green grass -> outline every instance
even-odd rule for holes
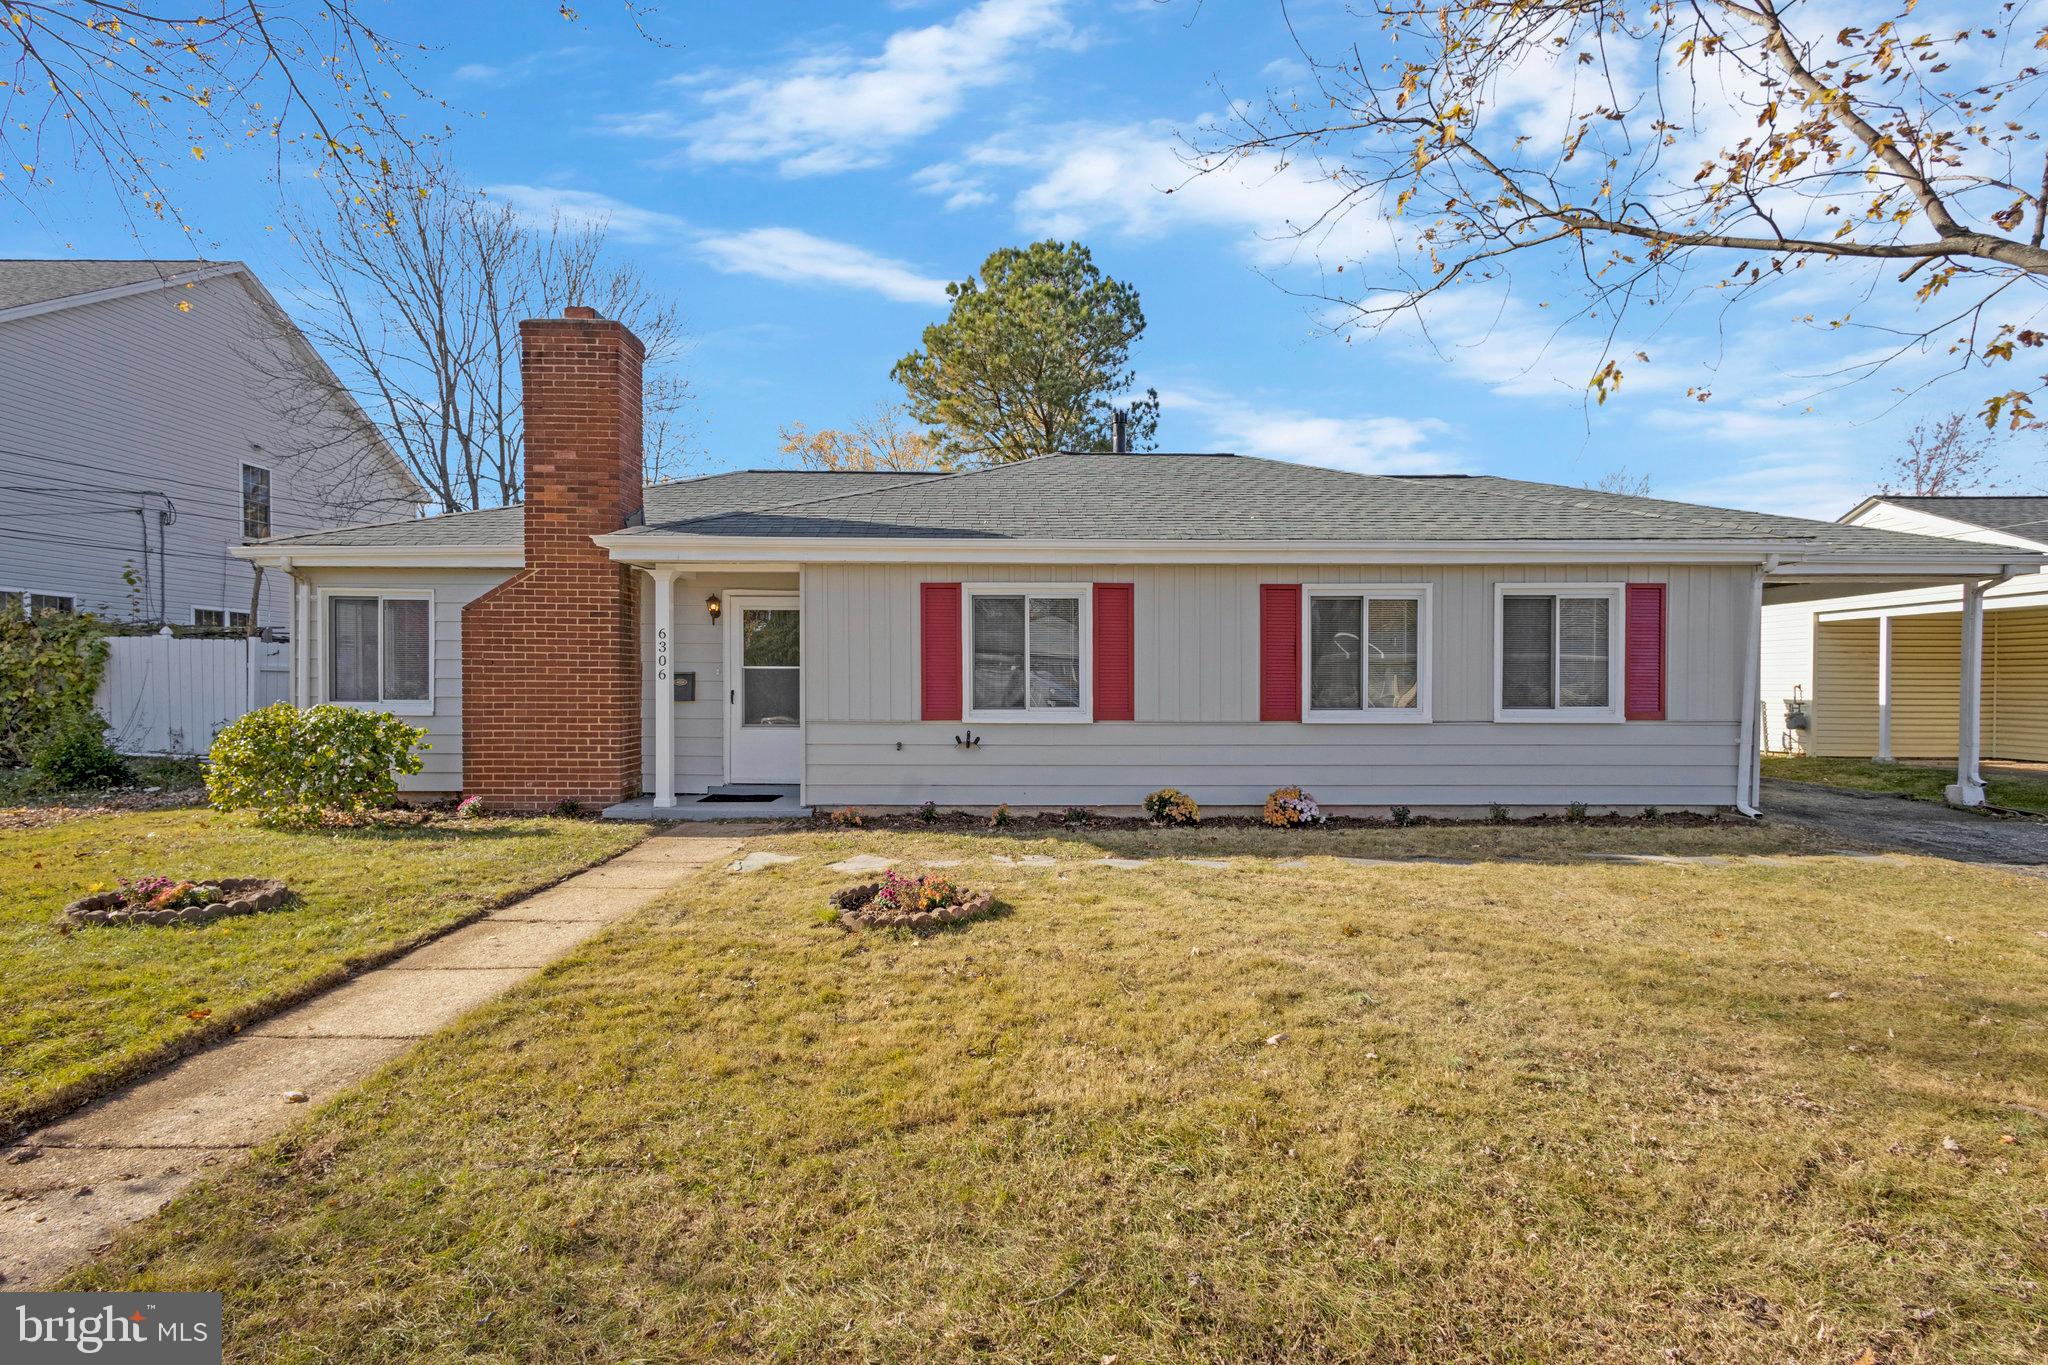
[[[748,876],[712,869],[348,1095],[121,1240],[66,1288],[223,1291],[230,1359],[267,1361],[924,1360],[1371,1360],[2038,1361],[2048,1349],[2048,913],[2038,881],[1931,860],[1795,856],[1767,864],[1628,866],[1571,860],[1571,849],[1749,852],[1805,848],[1779,830],[1479,829],[1283,834],[1226,830],[1031,838],[804,832],[761,841],[802,861]],[[859,850],[965,862],[949,875],[997,891],[1008,913],[924,939],[819,925],[830,861]],[[1276,865],[1278,856],[1335,852],[1478,855],[1475,866]],[[1088,865],[1108,851],[1237,858],[1224,871],[1162,862],[1132,872]],[[994,867],[991,852],[1051,854],[1053,868]]]
[[[557,820],[489,820],[402,830],[279,832],[261,829],[240,816],[183,810],[92,817],[0,834],[0,1134],[30,1115],[48,1113],[344,975],[350,967],[437,932],[520,890],[546,884],[628,846],[642,835],[640,827]],[[262,876],[279,878],[303,895],[296,908],[197,926],[93,927],[60,933],[59,910],[95,884],[152,872],[185,877]]]
[[[1945,802],[1944,789],[1955,781],[1954,769],[1852,759],[1781,755],[1764,755],[1763,772],[1765,776],[1871,792],[1893,793],[1939,803]],[[2048,814],[2048,779],[1986,776],[1986,792],[1989,803],[2016,810]]]

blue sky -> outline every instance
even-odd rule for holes
[[[969,273],[989,250],[1051,234],[1086,241],[1102,268],[1139,289],[1150,325],[1134,356],[1141,383],[1161,390],[1163,449],[1232,450],[1371,472],[1485,472],[1578,485],[1621,467],[1649,476],[1658,495],[1832,517],[1866,492],[1914,419],[1977,403],[1977,386],[1896,402],[1886,378],[1837,394],[1812,378],[1855,343],[1792,325],[1830,293],[1814,281],[1725,317],[1701,303],[1651,316],[1657,327],[1628,339],[1653,355],[1603,408],[1586,403],[1593,333],[1552,334],[1543,275],[1525,269],[1514,297],[1457,299],[1432,319],[1433,344],[1411,329],[1341,338],[1303,296],[1357,240],[1349,227],[1303,244],[1285,226],[1315,211],[1323,190],[1299,172],[1258,165],[1178,191],[1177,134],[1195,134],[1240,98],[1287,86],[1301,75],[1279,6],[1267,3],[1033,0],[895,4],[675,6],[650,22],[666,47],[642,40],[603,3],[568,25],[542,0],[390,6],[379,24],[430,46],[419,76],[459,110],[449,154],[467,176],[525,209],[609,217],[614,247],[682,302],[692,338],[696,471],[776,464],[779,424],[843,425],[895,395],[887,371],[943,310],[943,282]],[[287,296],[295,264],[257,158],[217,158],[195,172],[186,205],[212,255],[245,259]],[[133,255],[136,245],[105,195],[74,184],[0,220],[0,248],[11,254]],[[1309,42],[1375,41],[1375,27],[1313,0],[1292,13]],[[169,230],[144,234],[151,251],[191,255]],[[1684,396],[1692,385],[1714,390],[1706,405]]]

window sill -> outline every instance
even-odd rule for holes
[[[1370,708],[1357,711],[1305,711],[1301,723],[1312,724],[1426,724],[1432,720],[1428,712],[1413,708]]]
[[[1610,709],[1576,708],[1551,710],[1494,711],[1494,719],[1496,723],[1567,724],[1619,724],[1625,720],[1620,711]]]
[[[967,713],[966,723],[985,724],[1083,724],[1092,723],[1092,715],[1084,712],[1066,712],[1041,711],[1037,712],[1017,712]]]

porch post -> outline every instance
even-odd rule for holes
[[[1982,649],[1984,600],[1988,584],[1982,581],[1965,584],[1962,608],[1957,782],[1947,787],[1944,795],[1950,803],[1961,806],[1982,806],[1986,796],[1979,771],[1981,732]]]
[[[652,664],[654,684],[654,715],[655,775],[653,803],[657,809],[675,806],[675,709],[671,654],[674,621],[673,608],[673,587],[676,571],[670,568],[657,568],[650,571],[654,581]]]
[[[1882,762],[1892,761],[1892,669],[1893,617],[1887,614],[1878,618],[1877,697],[1878,734],[1876,760]]]

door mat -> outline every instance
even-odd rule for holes
[[[780,799],[781,793],[733,793],[731,794],[707,794],[696,799],[700,802],[722,803],[729,802],[770,802]]]

